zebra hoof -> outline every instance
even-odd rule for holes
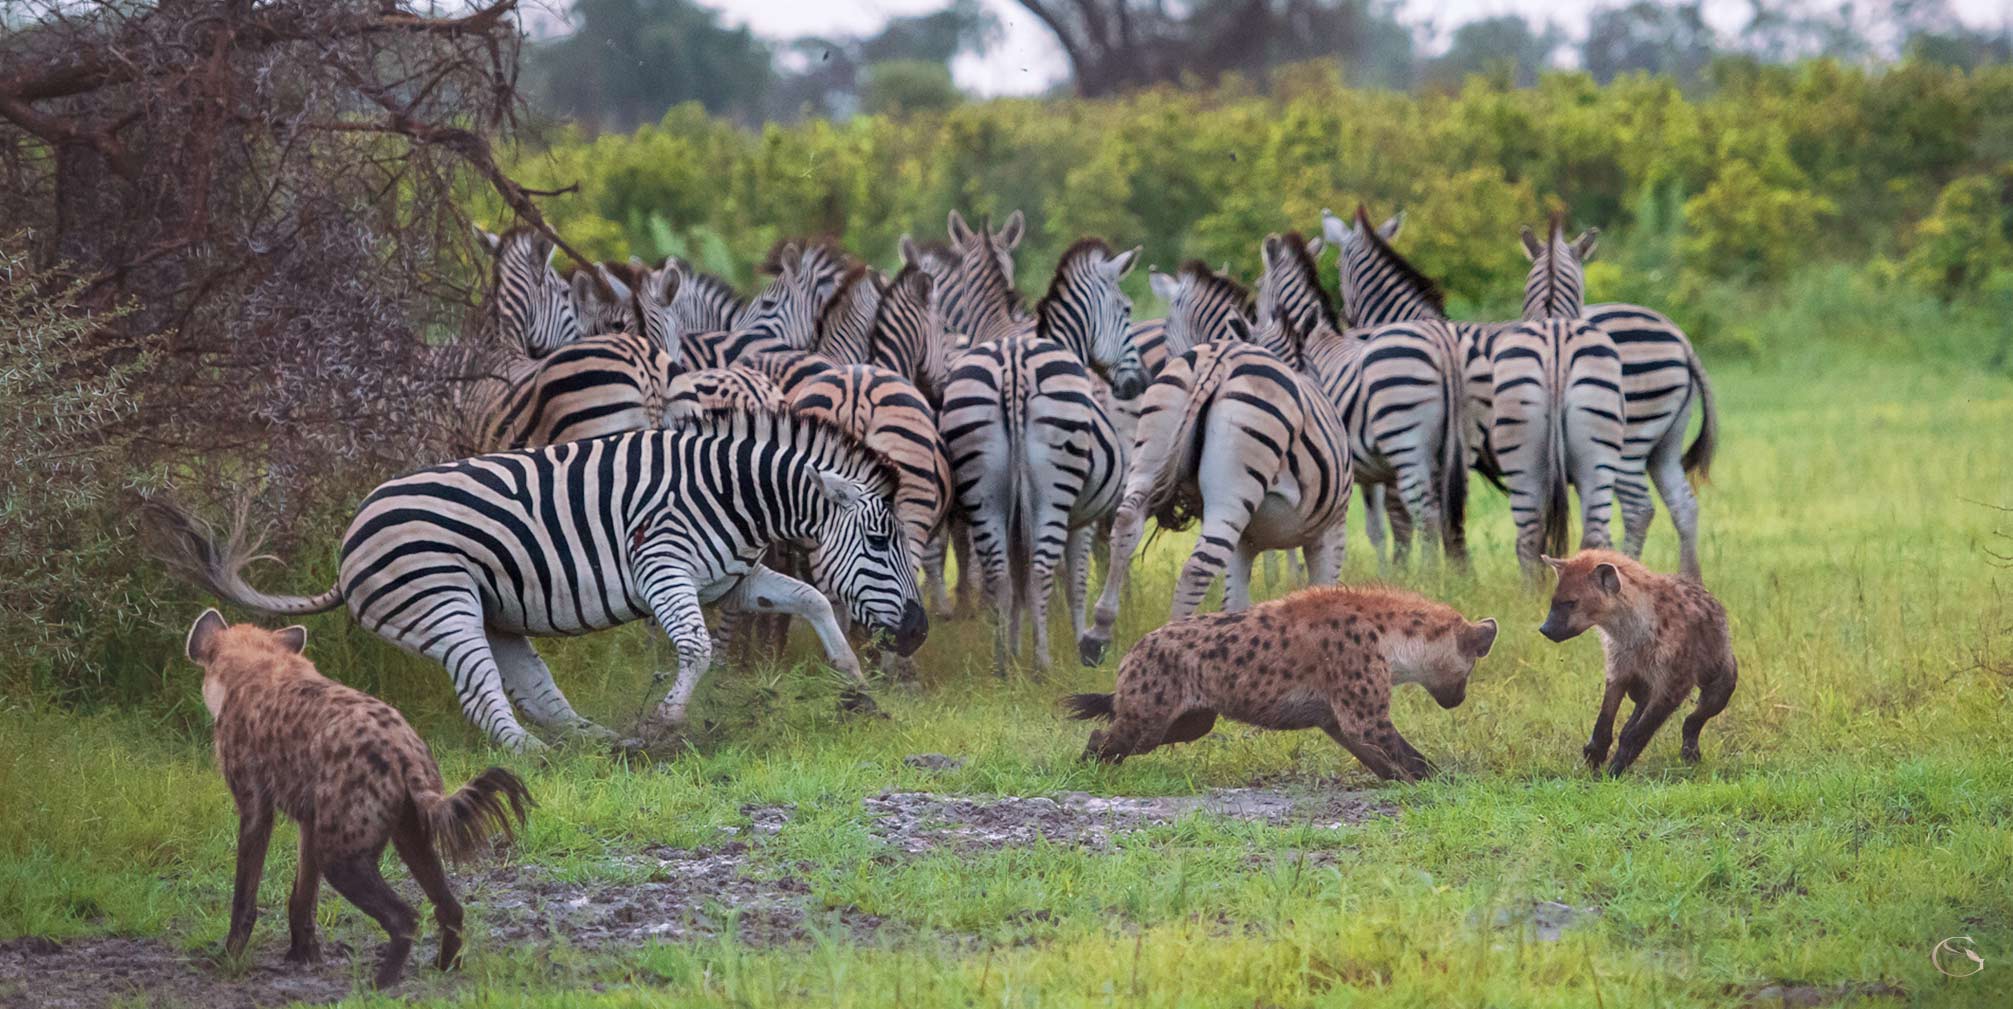
[[[865,691],[853,687],[841,692],[839,699],[839,709],[842,714],[848,715],[874,717],[885,719],[889,717]]]
[[[1079,657],[1083,666],[1094,667],[1100,664],[1107,647],[1107,642],[1086,636],[1079,641]]]

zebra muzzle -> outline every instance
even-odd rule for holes
[[[896,654],[906,657],[915,653],[927,638],[929,622],[926,609],[918,602],[910,601],[905,605],[900,625],[893,629],[893,647]]]

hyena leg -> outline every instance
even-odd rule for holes
[[[1247,541],[1240,538],[1234,549],[1225,575],[1224,612],[1238,612],[1249,608],[1252,602],[1251,583],[1256,552]]]
[[[1639,703],[1620,735],[1614,757],[1607,770],[1609,776],[1618,776],[1632,765],[1648,742],[1680,704],[1683,698],[1657,693],[1649,696],[1646,703]]]
[[[271,797],[256,796],[240,799],[238,804],[239,824],[231,917],[225,945],[225,952],[234,957],[244,952],[257,916],[257,890],[262,875],[273,824],[274,809]]]
[[[295,882],[288,903],[290,945],[285,960],[291,963],[316,963],[321,959],[315,916],[320,891],[321,871],[312,825],[303,825],[299,832],[299,855]]]
[[[1106,579],[1096,605],[1090,629],[1079,640],[1080,656],[1085,665],[1097,665],[1113,637],[1113,630],[1129,575],[1134,552],[1143,532],[1145,518],[1140,498],[1128,496],[1120,505],[1115,515],[1110,535],[1109,558],[1106,571]]]
[[[487,631],[487,640],[500,672],[506,692],[532,721],[543,727],[569,734],[612,741],[614,733],[579,715],[556,685],[550,670],[528,638],[491,629]]]
[[[1607,684],[1599,711],[1589,740],[1583,749],[1583,756],[1589,768],[1597,768],[1607,756],[1612,742],[1613,722],[1626,691],[1624,681],[1610,680]]]
[[[487,734],[492,741],[515,752],[535,752],[545,749],[545,743],[530,735],[517,720],[505,690],[497,659],[491,650],[479,600],[470,595],[461,612],[431,624],[436,636],[427,641],[411,643],[423,654],[442,663],[449,672],[464,716]]]
[[[1698,548],[1698,503],[1682,466],[1682,438],[1668,437],[1656,447],[1649,461],[1651,475],[1679,536],[1681,576],[1695,582],[1702,580]],[[1673,428],[1680,436],[1683,432],[1683,425],[1678,425]],[[1640,543],[1634,552],[1640,553]]]
[[[1371,716],[1339,703],[1334,706],[1334,724],[1323,727],[1333,738],[1375,773],[1387,780],[1418,780],[1434,774],[1433,766],[1398,733],[1386,714]]]
[[[848,699],[865,696],[866,679],[830,601],[814,587],[780,572],[759,565],[719,601],[723,608],[748,612],[792,615],[804,620],[817,635],[831,665],[847,676],[851,683]]]
[[[1682,757],[1688,763],[1696,763],[1700,760],[1699,735],[1704,723],[1724,710],[1737,683],[1737,670],[1730,666],[1716,677],[1702,682],[1697,706],[1682,724]]]
[[[384,880],[378,868],[381,846],[378,851],[350,855],[330,862],[326,870],[327,880],[341,895],[380,924],[389,938],[382,952],[374,983],[378,989],[388,988],[400,980],[412,946],[417,924],[416,914]]]
[[[393,835],[393,842],[401,859],[407,866],[413,878],[434,908],[435,920],[441,931],[440,947],[436,963],[437,969],[450,970],[460,967],[463,932],[464,911],[453,892],[438,853],[417,816],[408,812]]]

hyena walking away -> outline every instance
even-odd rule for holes
[[[1241,611],[1200,615],[1174,621],[1148,634],[1124,656],[1113,694],[1076,694],[1065,701],[1077,719],[1111,719],[1111,728],[1093,731],[1083,755],[1115,763],[1163,745],[1196,740],[1211,731],[1218,715],[1269,729],[1320,728],[1383,779],[1417,780],[1433,773],[1432,765],[1398,733],[1389,720],[1390,691],[1397,683],[1420,683],[1444,709],[1461,705],[1474,664],[1490,652],[1498,630],[1493,618],[1471,623],[1450,607],[1403,590],[1355,587],[1315,587]]]
[[[1544,557],[1559,578],[1547,619],[1539,630],[1552,641],[1565,642],[1592,627],[1598,630],[1606,657],[1606,688],[1594,729],[1582,753],[1591,768],[1605,760],[1612,738],[1612,724],[1625,693],[1635,704],[1607,773],[1618,776],[1637,759],[1645,745],[1696,686],[1700,692],[1697,706],[1683,723],[1682,758],[1690,764],[1700,760],[1698,737],[1704,723],[1724,710],[1737,683],[1737,663],[1731,648],[1725,610],[1713,595],[1693,580],[1654,573],[1624,554],[1590,549],[1565,560]]]
[[[214,608],[196,620],[187,639],[187,656],[204,669],[202,697],[214,720],[216,756],[240,816],[235,884],[226,950],[234,956],[244,951],[257,913],[256,900],[276,808],[300,825],[299,869],[288,907],[291,942],[286,959],[298,963],[320,959],[314,916],[322,877],[389,934],[374,981],[382,989],[399,981],[416,935],[416,913],[385,882],[377,866],[389,841],[432,904],[442,933],[438,966],[447,970],[459,965],[463,914],[442,867],[441,853],[460,861],[474,855],[493,832],[510,835],[532,801],[523,784],[508,770],[492,766],[452,795],[444,793],[441,775],[426,745],[393,706],[323,677],[303,655],[306,629],[296,626],[273,632],[253,625],[228,626]]]

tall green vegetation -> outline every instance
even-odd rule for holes
[[[1917,61],[1875,71],[1823,60],[1788,66],[1724,62],[1711,89],[1693,96],[1667,78],[1628,73],[1603,86],[1584,73],[1546,73],[1533,88],[1509,88],[1501,75],[1470,77],[1458,91],[1415,95],[1346,87],[1331,64],[1307,64],[1274,74],[1271,93],[1151,91],[1105,100],[1005,100],[932,111],[744,129],[686,105],[629,135],[566,139],[521,158],[517,170],[543,184],[581,187],[548,203],[554,223],[591,255],[665,254],[668,245],[724,245],[728,263],[752,263],[778,235],[824,231],[877,259],[890,260],[901,233],[936,234],[951,208],[979,214],[1026,210],[1033,230],[1020,255],[1025,277],[1040,277],[1082,232],[1145,244],[1147,261],[1169,266],[1191,256],[1255,272],[1257,239],[1271,230],[1316,228],[1322,207],[1407,211],[1404,247],[1470,311],[1499,309],[1513,299],[1526,266],[1514,243],[1516,228],[1557,208],[1609,232],[1592,278],[1596,297],[1627,296],[1667,309],[1709,343],[1730,326],[1731,293],[1769,292],[1812,265],[1850,264],[1945,298],[1972,298],[2013,266],[2013,65],[1966,70]]]

